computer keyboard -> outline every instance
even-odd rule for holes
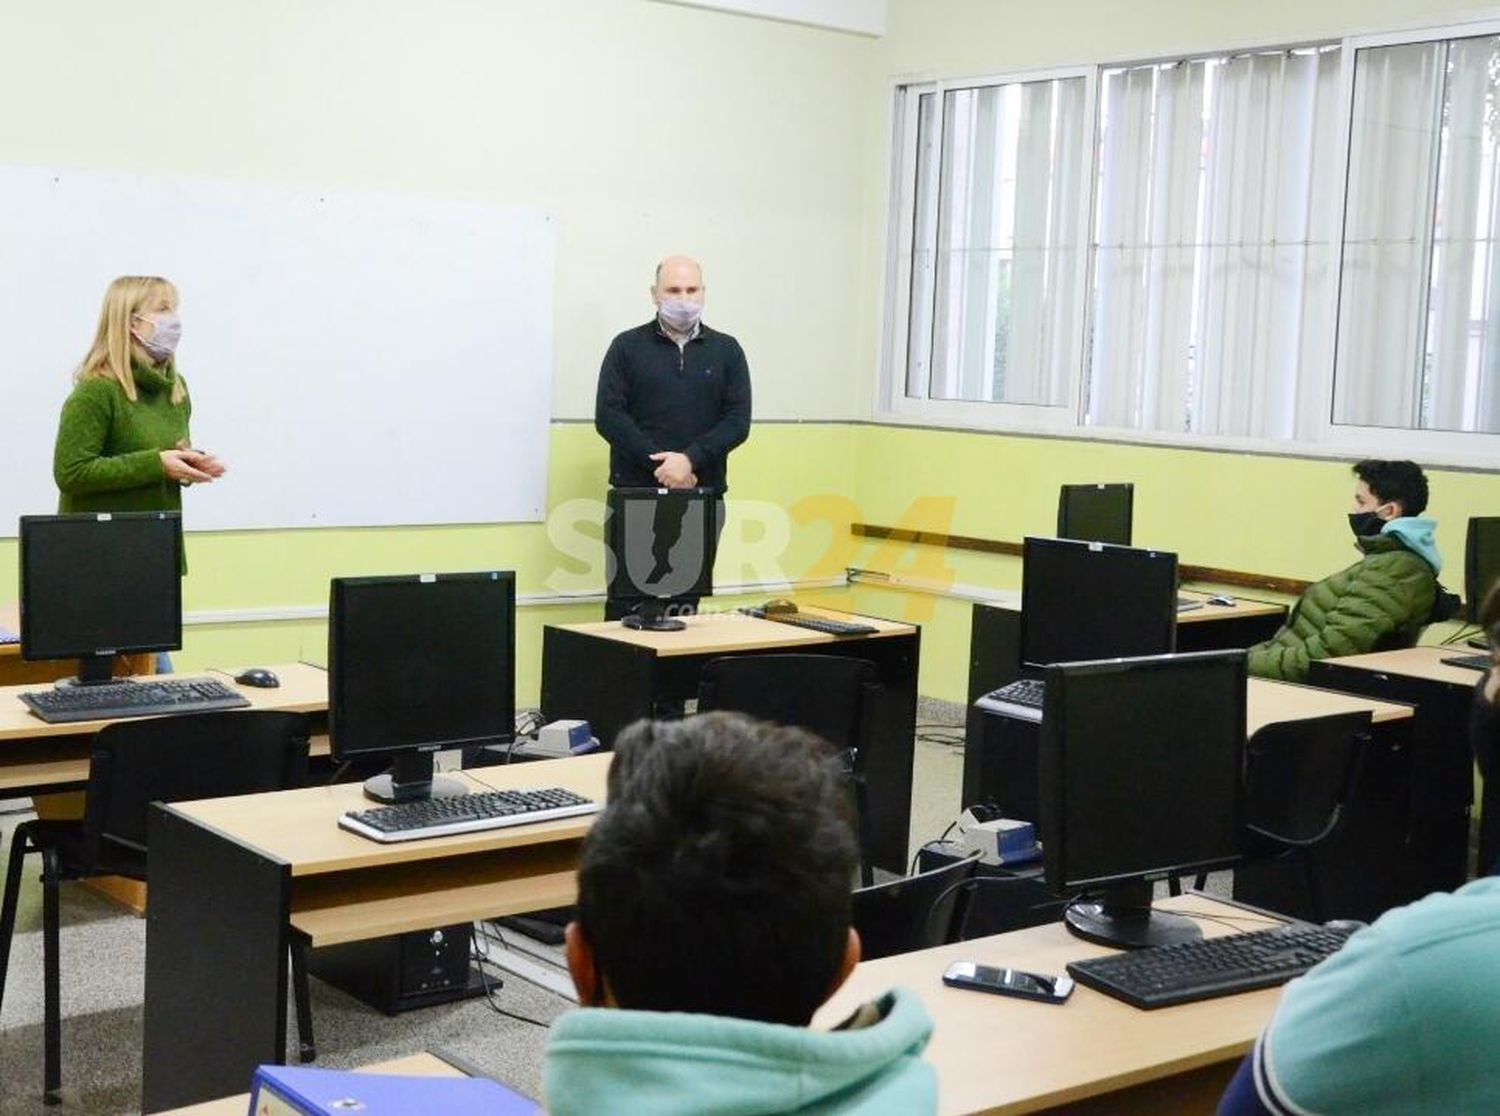
[[[527,790],[498,790],[437,798],[415,800],[388,806],[345,812],[337,821],[341,828],[380,842],[395,842],[521,825],[594,813],[601,809],[601,804],[559,787]]]
[[[249,707],[251,702],[219,680],[208,678],[154,678],[140,681],[125,680],[29,692],[18,695],[33,713],[48,724],[202,712]]]
[[[1335,927],[1295,924],[1269,929],[1136,950],[1067,964],[1067,971],[1081,983],[1144,1010],[1281,985],[1303,973],[1341,948],[1356,927]]]
[[[1180,596],[1176,597],[1176,610],[1179,612],[1204,608],[1204,602],[1201,600]]]
[[[1462,655],[1446,657],[1440,661],[1445,664],[1478,671],[1487,671],[1491,666],[1494,660],[1490,654],[1476,654],[1474,655]]]
[[[739,611],[755,617],[836,636],[869,635],[878,633],[877,628],[868,624],[809,615],[798,612],[769,612],[763,607],[747,607]]]
[[[997,701],[1012,703],[1038,709],[1042,709],[1045,691],[1045,682],[1040,679],[1023,678],[1014,681],[992,692],[987,696]]]

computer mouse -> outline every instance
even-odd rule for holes
[[[235,681],[242,685],[260,688],[272,688],[279,687],[280,683],[279,678],[270,670],[263,668],[256,667],[247,669],[235,676]]]
[[[764,612],[769,615],[774,614],[785,614],[798,612],[798,607],[796,603],[787,599],[779,598],[768,601],[764,607]]]
[[[1230,607],[1236,604],[1235,598],[1226,594],[1213,594],[1206,599],[1208,604],[1217,606]]]
[[[1346,931],[1350,933],[1366,928],[1368,923],[1355,919],[1332,919],[1324,922],[1323,926],[1329,929],[1337,931]]]

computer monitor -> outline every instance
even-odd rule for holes
[[[658,631],[680,630],[686,626],[671,614],[694,611],[697,599],[713,593],[712,577],[719,531],[716,520],[721,507],[716,490],[708,488],[678,489],[621,487],[609,489],[605,533],[609,597],[634,605],[622,622],[625,627]]]
[[[1466,618],[1469,623],[1479,623],[1479,609],[1487,593],[1500,577],[1500,517],[1470,517],[1468,524],[1465,553],[1465,606]]]
[[[1072,933],[1117,948],[1157,945],[1200,937],[1196,922],[1151,909],[1153,881],[1233,865],[1242,850],[1243,774],[1246,740],[1246,660],[1244,651],[1216,651],[1057,665],[1047,668],[1039,750],[1039,821],[1045,879],[1057,895],[1083,893],[1064,916]]]
[[[1133,483],[1083,484],[1063,485],[1060,491],[1056,533],[1059,538],[1109,543],[1128,547],[1132,540]]]
[[[182,545],[180,516],[176,511],[102,514],[30,515],[19,518],[21,654],[27,661],[79,659],[78,684],[92,684],[110,680],[116,655],[180,649],[182,618],[181,591]]]
[[[379,801],[398,801],[466,792],[456,780],[434,779],[433,755],[440,749],[505,743],[513,738],[515,715],[514,680],[514,573],[506,571],[332,579],[330,594],[328,665],[330,744],[336,762],[389,756],[393,772],[365,781],[365,794]]]
[[[1035,671],[1051,663],[1167,653],[1175,647],[1177,559],[1174,553],[1071,540],[1026,537],[1023,546],[1023,573],[1020,639],[1023,665]]]

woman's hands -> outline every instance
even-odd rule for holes
[[[184,486],[196,483],[208,483],[225,473],[225,466],[211,454],[180,445],[173,449],[160,451],[160,457],[164,473],[169,478]]]

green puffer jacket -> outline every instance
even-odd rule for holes
[[[1442,566],[1432,539],[1432,521],[1411,517],[1390,521],[1382,534],[1355,539],[1364,559],[1310,586],[1297,601],[1282,628],[1271,639],[1248,649],[1248,670],[1251,675],[1296,682],[1306,682],[1310,660],[1358,654],[1413,645],[1421,627],[1429,622],[1436,595],[1436,575]]]

